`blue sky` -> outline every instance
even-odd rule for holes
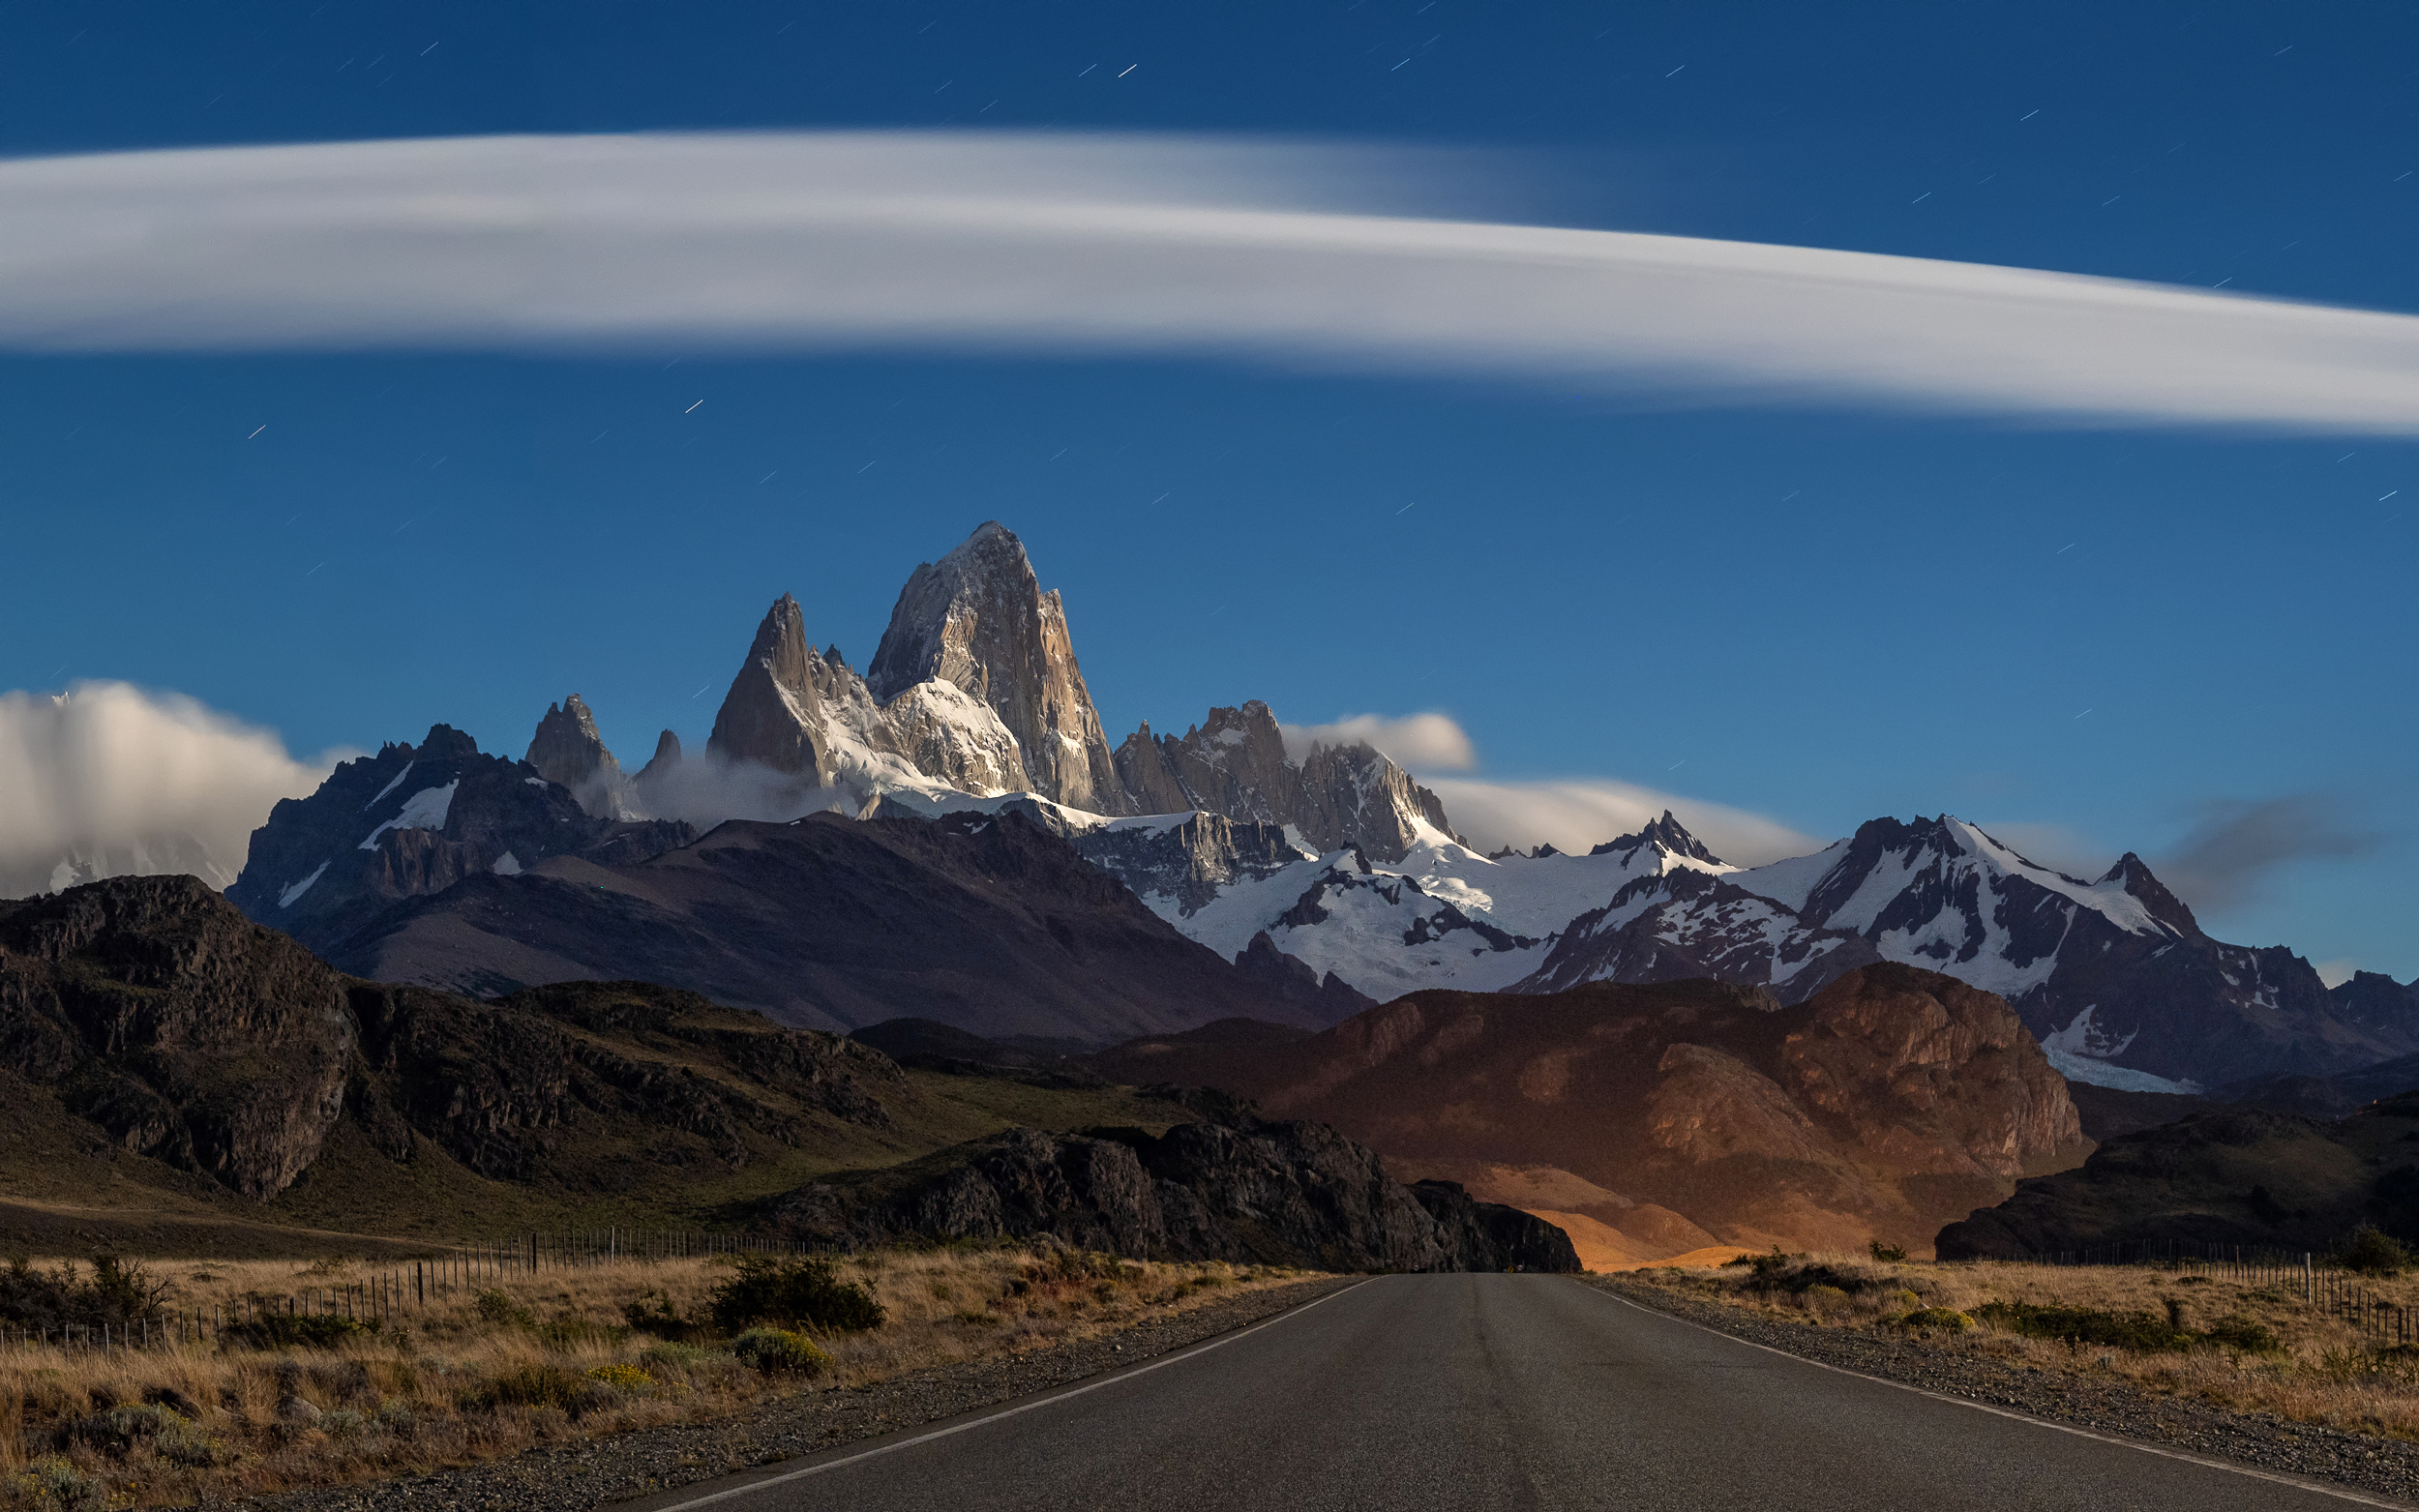
[[[1471,732],[1489,779],[1612,778],[1742,808],[1825,838],[1876,815],[1955,812],[2092,856],[2172,852],[2215,818],[2285,798],[2304,836],[2203,916],[2225,937],[2419,975],[2412,547],[2419,447],[2384,436],[1912,416],[1846,395],[1766,405],[1611,400],[1539,381],[1325,373],[1238,361],[917,356],[520,356],[363,353],[0,357],[0,497],[19,566],[0,613],[0,689],[105,677],[180,691],[281,732],[298,753],[416,735],[440,718],[516,753],[548,699],[577,688],[630,759],[666,725],[699,742],[759,615],[784,590],[861,667],[906,573],[991,517],[1011,524],[1060,589],[1111,738],[1256,696],[1292,720],[1442,709]],[[1239,133],[1512,151],[1407,191],[1473,216],[2013,264],[2412,311],[2419,19],[2392,8],[1986,6],[1168,5],[314,6],[16,8],[0,57],[0,153],[520,133],[851,127]]]

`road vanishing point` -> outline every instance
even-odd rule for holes
[[[1399,1509],[1599,1508],[1637,1512],[1899,1512],[1958,1507],[2009,1512],[2311,1512],[2401,1504],[2167,1454],[1927,1395],[1741,1343],[1559,1276],[1467,1274],[1377,1277],[1230,1335],[1077,1385],[627,1504],[632,1512],[988,1512],[992,1509],[1199,1509],[1203,1512],[1395,1512]]]

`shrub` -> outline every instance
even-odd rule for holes
[[[1954,1332],[1968,1329],[1973,1325],[1973,1319],[1961,1311],[1944,1307],[1933,1306],[1914,1309],[1887,1319],[1897,1326],[1913,1328],[1936,1328]]]
[[[64,1457],[55,1457],[36,1462],[12,1479],[12,1489],[21,1498],[48,1512],[98,1512],[111,1499],[103,1482],[79,1471]]]
[[[614,1387],[632,1391],[641,1391],[652,1388],[655,1384],[654,1379],[636,1365],[617,1363],[595,1367],[586,1372],[590,1378]]]
[[[2201,1337],[2165,1319],[2142,1312],[2117,1313],[2107,1311],[1992,1301],[1977,1311],[1981,1320],[2024,1336],[2057,1340],[2074,1345],[2110,1346],[2148,1351],[2182,1350],[2201,1341]]]
[[[380,1326],[378,1319],[363,1319],[321,1314],[263,1314],[257,1318],[224,1326],[220,1339],[250,1348],[265,1349],[296,1348],[331,1349],[359,1336],[376,1332]]]
[[[535,1327],[536,1320],[533,1315],[501,1290],[489,1290],[480,1293],[476,1299],[475,1308],[483,1320],[501,1326]]]
[[[776,1259],[750,1256],[738,1258],[737,1274],[716,1286],[708,1308],[716,1326],[732,1334],[756,1324],[790,1326],[805,1325],[839,1331],[858,1331],[880,1327],[887,1314],[864,1284],[840,1281],[835,1263],[827,1259]]]
[[[2333,1260],[2344,1268],[2364,1275],[2393,1278],[2411,1268],[2414,1262],[2411,1253],[2404,1244],[2373,1226],[2363,1225],[2355,1230],[2334,1254]]]
[[[2256,1321],[2239,1317],[2229,1317],[2212,1324],[2203,1337],[2210,1343],[2251,1353],[2281,1353],[2284,1347],[2277,1335],[2267,1326]]]
[[[545,1364],[521,1367],[497,1377],[470,1399],[470,1406],[487,1408],[510,1406],[570,1408],[584,1394],[584,1380],[558,1366]]]
[[[660,1339],[676,1342],[686,1340],[698,1331],[698,1325],[685,1318],[675,1309],[667,1293],[658,1290],[648,1291],[636,1300],[625,1304],[622,1310],[626,1324],[635,1331],[648,1333]]]
[[[1907,1251],[1901,1246],[1885,1244],[1877,1238],[1868,1242],[1868,1251],[1872,1260],[1882,1263],[1901,1263],[1907,1260]]]
[[[364,1417],[356,1410],[337,1408],[323,1411],[317,1426],[331,1438],[349,1438],[359,1433],[364,1425]]]
[[[105,1255],[94,1258],[88,1276],[71,1261],[50,1272],[37,1271],[25,1258],[16,1258],[0,1271],[0,1322],[13,1327],[53,1328],[65,1325],[116,1327],[159,1316],[168,1283],[150,1276],[141,1265]]]
[[[1846,1307],[1849,1301],[1849,1293],[1842,1289],[1831,1285],[1817,1284],[1807,1288],[1802,1296],[1803,1303],[1808,1311],[1820,1314]]]
[[[756,1327],[744,1332],[732,1343],[733,1353],[743,1362],[764,1372],[796,1372],[810,1375],[818,1374],[829,1365],[829,1356],[812,1340],[799,1332],[770,1327]]]
[[[679,1342],[665,1342],[648,1346],[640,1354],[641,1365],[681,1368],[693,1367],[712,1358],[712,1351],[697,1345]]]

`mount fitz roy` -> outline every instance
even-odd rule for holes
[[[1016,536],[993,522],[909,578],[865,673],[807,637],[805,609],[786,594],[765,614],[698,755],[666,730],[643,768],[627,773],[576,696],[547,710],[522,762],[485,756],[454,729],[342,766],[314,796],[279,803],[227,896],[247,912],[368,976],[491,993],[553,980],[644,976],[819,1027],[851,1027],[911,1012],[983,1033],[1092,1044],[1241,1014],[1317,1026],[1415,990],[1538,993],[1595,983],[1714,977],[1799,1004],[1854,967],[1890,961],[1937,970],[2006,998],[2068,1078],[2140,1090],[2178,1090],[2274,1072],[2331,1073],[2419,1051],[2419,989],[2370,976],[2330,992],[2299,956],[2216,942],[2133,854],[2093,882],[2037,866],[1960,819],[1874,820],[1823,851],[1747,871],[1724,863],[1670,815],[1579,856],[1540,848],[1483,855],[1455,833],[1439,798],[1368,744],[1298,746],[1262,701],[1213,709],[1180,737],[1140,728],[1112,748],[1080,669],[1060,595],[1043,591]],[[1049,981],[1070,972],[1077,1008],[1053,1016]],[[1124,884],[1099,896],[1080,879],[1087,873]],[[918,971],[937,943],[947,969]]]

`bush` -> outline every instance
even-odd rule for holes
[[[333,1349],[351,1339],[379,1330],[378,1319],[366,1320],[331,1315],[310,1314],[264,1314],[250,1320],[226,1325],[219,1334],[222,1341],[260,1349],[298,1348]]]
[[[676,1310],[666,1292],[658,1290],[648,1291],[637,1300],[624,1304],[622,1311],[626,1323],[632,1330],[651,1334],[660,1339],[676,1342],[687,1340],[699,1331],[697,1324],[686,1319]]]
[[[770,1327],[756,1327],[744,1332],[733,1343],[732,1351],[741,1361],[764,1372],[796,1372],[809,1375],[818,1374],[830,1364],[828,1355],[812,1340],[799,1332]]]
[[[688,1368],[699,1365],[712,1358],[713,1351],[692,1344],[677,1342],[666,1342],[652,1345],[642,1350],[640,1357],[642,1365],[662,1367]]]
[[[1849,1294],[1842,1289],[1827,1285],[1817,1284],[1807,1288],[1802,1296],[1803,1305],[1810,1312],[1825,1314],[1837,1309],[1843,1309],[1849,1304]]]
[[[708,1307],[715,1325],[732,1334],[759,1323],[783,1327],[808,1326],[838,1331],[864,1331],[881,1326],[887,1314],[864,1284],[840,1281],[835,1263],[827,1259],[776,1259],[750,1256],[738,1258],[736,1275],[717,1285]]]
[[[2251,1353],[2282,1353],[2283,1346],[2277,1335],[2266,1326],[2254,1320],[2238,1317],[2229,1317],[2212,1324],[2203,1337],[2210,1343]]]
[[[109,1504],[109,1495],[101,1480],[81,1473],[66,1458],[52,1458],[37,1462],[12,1479],[11,1489],[22,1499],[47,1512],[96,1512]]]
[[[1891,1245],[1875,1239],[1868,1242],[1868,1251],[1873,1261],[1884,1263],[1904,1263],[1907,1259],[1907,1252],[1902,1246]]]
[[[168,1283],[150,1276],[140,1264],[105,1255],[94,1258],[88,1276],[71,1261],[50,1272],[38,1271],[26,1258],[15,1258],[0,1273],[0,1325],[40,1329],[72,1325],[98,1329],[105,1323],[113,1328],[158,1317]]]
[[[483,1320],[499,1326],[535,1327],[535,1316],[501,1290],[489,1290],[480,1293],[476,1299],[476,1310]]]
[[[2410,1251],[2401,1242],[2372,1226],[2364,1225],[2355,1230],[2331,1258],[2345,1270],[2369,1276],[2394,1277],[2412,1267],[2414,1261]]]
[[[576,1421],[590,1411],[616,1406],[620,1394],[608,1384],[553,1364],[523,1366],[499,1376],[485,1386],[461,1398],[460,1405],[467,1410],[491,1410],[512,1407],[560,1409]]]
[[[630,1391],[650,1390],[655,1384],[654,1379],[643,1370],[635,1365],[615,1363],[595,1367],[586,1372],[590,1378],[612,1386]]]
[[[1949,1308],[1936,1306],[1914,1309],[1894,1317],[1888,1320],[1898,1326],[1913,1328],[1935,1328],[1953,1332],[1962,1331],[1973,1326],[1973,1319],[1963,1312]]]
[[[2206,1340],[2174,1322],[2143,1312],[2126,1313],[1993,1301],[1977,1311],[1981,1320],[2027,1337],[2053,1339],[2075,1345],[2110,1346],[2147,1351],[2183,1350]]]

